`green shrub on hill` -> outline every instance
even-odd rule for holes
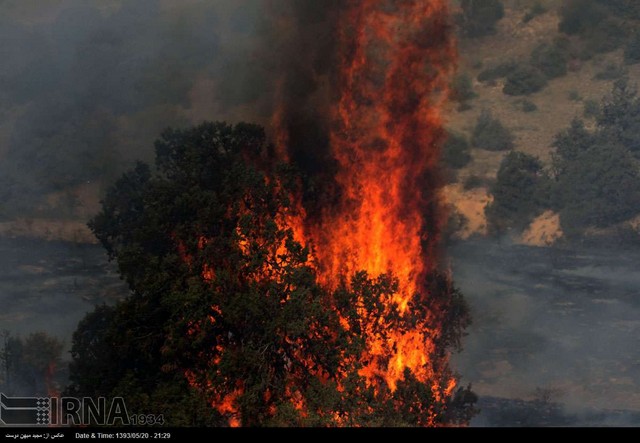
[[[561,42],[555,42],[552,44],[544,43],[537,46],[532,52],[530,59],[532,66],[536,68],[541,72],[549,79],[551,79],[563,76],[567,74],[567,64],[569,60],[568,54],[566,46],[561,44]]]
[[[461,13],[458,19],[463,35],[470,37],[481,37],[495,33],[497,24],[504,16],[504,7],[502,1],[498,0],[461,0]]]
[[[521,152],[511,151],[503,160],[498,171],[496,181],[491,190],[494,200],[485,210],[490,229],[497,234],[510,228],[523,229],[531,222],[533,218],[541,213],[548,204],[548,198],[549,180],[543,170],[542,164],[537,158]]]
[[[471,141],[473,146],[479,148],[491,151],[500,151],[509,150],[514,147],[514,137],[510,130],[503,125],[499,120],[493,117],[490,111],[484,110],[478,119],[474,128]]]
[[[534,67],[529,65],[520,65],[506,77],[506,82],[504,86],[503,91],[505,94],[514,96],[529,95],[542,90],[547,84],[547,79],[544,74]]]
[[[453,169],[459,169],[463,168],[471,161],[470,148],[469,142],[467,140],[463,135],[456,133],[450,132],[444,145],[443,152],[443,159],[446,166]]]

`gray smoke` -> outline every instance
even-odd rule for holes
[[[165,127],[192,124],[204,119],[238,120],[253,113],[245,109],[260,92],[252,81],[256,35],[264,2],[252,0],[196,1],[176,1],[139,0],[131,1],[41,0],[35,1],[15,0],[0,2],[0,158],[0,206],[5,216],[38,214],[38,208],[45,194],[91,181],[109,182],[135,159],[151,160],[154,140]]]

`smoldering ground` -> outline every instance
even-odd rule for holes
[[[515,245],[504,241],[479,240],[454,245],[450,250],[453,274],[472,307],[474,321],[465,340],[465,350],[454,358],[454,365],[482,396],[525,399],[530,403],[479,402],[485,410],[476,420],[476,424],[523,424],[527,425],[600,424],[637,425],[640,419],[638,413],[640,398],[637,387],[640,380],[640,360],[637,337],[640,326],[640,300],[638,296],[640,282],[635,269],[639,253],[610,248],[582,249],[539,248]],[[593,411],[610,410],[599,416]]]

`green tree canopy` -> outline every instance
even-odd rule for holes
[[[492,189],[493,201],[486,209],[486,213],[491,228],[496,232],[502,232],[510,228],[521,229],[528,225],[533,218],[540,213],[546,202],[548,191],[548,178],[544,173],[541,162],[536,158],[521,152],[513,151],[506,155],[501,164],[498,172],[496,182]]]
[[[630,84],[627,78],[623,78],[615,82],[611,93],[603,102],[597,117],[598,130],[602,137],[611,140],[617,141],[632,152],[635,156],[640,156],[640,98],[636,87]]]
[[[556,134],[553,146],[557,149],[554,158],[554,166],[556,170],[556,174],[559,174],[566,169],[567,162],[574,162],[579,156],[590,148],[595,142],[594,137],[585,127],[584,121],[574,118],[568,128]]]
[[[549,79],[565,76],[567,72],[567,64],[569,60],[568,52],[564,41],[560,40],[550,44],[544,43],[539,45],[532,51],[531,58],[531,64],[545,75]]]
[[[640,169],[637,159],[640,148],[640,100],[634,87],[630,86],[626,78],[615,82],[611,95],[604,99],[597,113],[595,131],[588,131],[581,120],[574,119],[569,127],[556,135],[554,144],[556,151],[553,161],[556,178],[554,186],[554,204],[560,212],[563,229],[569,237],[579,236],[589,227],[605,228],[627,220],[637,214],[640,201]]]
[[[591,144],[582,144],[581,148],[569,151],[569,156],[561,156],[556,160],[558,173],[554,192],[557,205],[560,209],[562,228],[569,237],[575,237],[590,227],[607,227],[626,220],[637,214],[640,203],[640,172],[636,161],[628,150],[621,144],[604,136],[592,137]],[[581,139],[580,143],[584,143],[587,139]]]
[[[471,160],[470,147],[466,137],[462,134],[454,132],[448,132],[446,141],[443,147],[443,155],[442,153],[444,164],[448,167],[454,169],[460,169],[465,167]]]
[[[494,151],[511,150],[514,146],[514,137],[510,130],[502,124],[500,120],[493,117],[492,113],[487,110],[483,110],[477,121],[472,134],[471,142],[474,147]]]

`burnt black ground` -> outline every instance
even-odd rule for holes
[[[8,330],[15,335],[24,336],[36,331],[44,331],[63,340],[69,348],[71,335],[80,319],[97,304],[110,303],[127,294],[127,289],[117,274],[114,263],[109,263],[103,249],[97,245],[76,244],[65,242],[49,242],[34,240],[0,238],[0,330]]]
[[[566,248],[538,248],[515,245],[505,241],[476,240],[453,245],[449,250],[454,279],[471,305],[473,320],[461,354],[454,357],[454,365],[466,383],[470,382],[481,397],[482,412],[473,422],[478,425],[584,425],[583,420],[595,424],[640,425],[640,275],[637,271],[640,251],[601,247],[588,249]]]
[[[454,280],[469,301],[474,321],[464,342],[464,351],[453,358],[454,367],[480,396],[480,413],[471,424],[478,426],[539,426],[640,425],[640,273],[636,272],[640,252],[603,248],[589,250],[536,248],[483,240],[457,243],[448,249]],[[0,328],[22,336],[41,330],[64,340],[68,350],[73,332],[79,320],[96,305],[114,302],[128,292],[100,246],[3,238],[0,242]]]

